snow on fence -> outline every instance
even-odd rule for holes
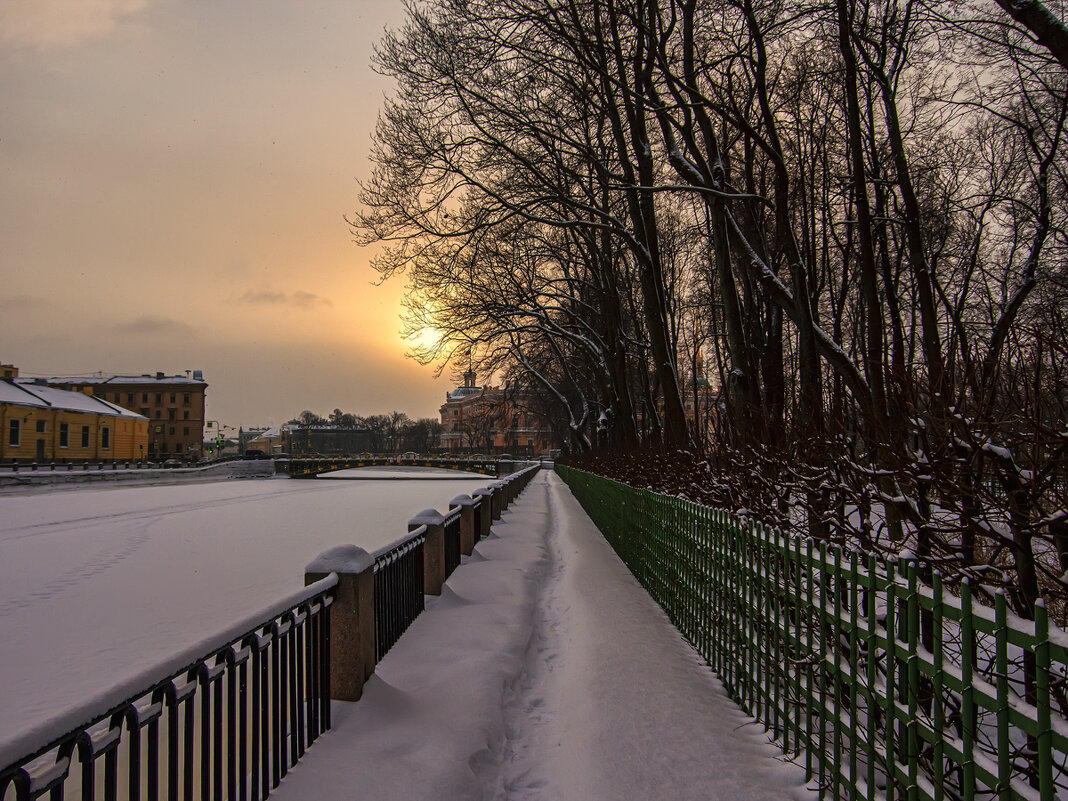
[[[717,673],[734,699],[765,725],[786,753],[803,764],[825,799],[1042,799],[1068,798],[1068,667],[1068,634],[1050,626],[1043,604],[1036,605],[1032,621],[1008,613],[1005,595],[996,595],[993,609],[979,604],[966,582],[957,596],[949,593],[933,570],[928,584],[919,578],[926,567],[911,559],[883,560],[744,521],[726,512],[631,487],[564,466],[556,468],[623,561]]]
[[[413,520],[408,534],[372,555],[355,546],[339,546],[320,555],[305,569],[305,589],[238,623],[29,732],[0,744],[0,801],[29,801],[43,797],[94,799],[265,799],[313,742],[330,728],[330,699],[356,701],[375,666],[424,608],[424,594],[439,594],[445,580],[479,539],[489,535],[490,525],[529,482],[540,466],[534,465],[452,502],[446,516],[428,509]]]

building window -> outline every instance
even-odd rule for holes
[[[132,393],[128,393],[127,398],[127,402],[132,405],[135,401],[135,393],[130,392]]]
[[[190,394],[185,392],[184,396],[183,401],[185,405],[189,405],[190,403]]]
[[[169,433],[170,435],[174,435],[176,430],[174,426],[170,426],[172,427],[169,427]]]
[[[36,429],[37,433],[45,433],[46,429],[46,420],[37,420],[36,423]]]
[[[86,425],[83,425],[81,435],[81,448],[89,448],[90,444],[90,426]]]
[[[183,420],[189,420],[190,418],[190,414],[188,410],[184,410],[186,411],[183,411]]]
[[[142,396],[142,403],[147,403],[149,399],[148,393],[143,391]]]
[[[16,419],[10,419],[9,438],[9,446],[14,447],[20,447],[21,421]]]
[[[143,416],[147,418],[149,415],[149,409],[147,408],[140,408],[139,413]]]
[[[106,426],[101,428],[101,447],[106,450],[110,448],[110,428]]]
[[[187,436],[189,435],[190,431],[189,427],[184,427],[183,430],[183,434]]]
[[[174,409],[169,409],[168,412],[168,419],[171,420],[175,420],[176,418],[176,410]]]
[[[176,394],[171,392],[170,397],[170,402],[175,404],[176,400]]]
[[[160,393],[156,393],[155,400],[156,403],[158,404],[162,402],[162,394]]]
[[[155,410],[155,418],[157,419],[161,419],[162,417],[162,410],[158,408],[156,409]]]
[[[61,423],[59,429],[59,446],[62,448],[69,448],[69,423]]]

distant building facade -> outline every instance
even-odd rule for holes
[[[507,453],[511,455],[534,455],[548,452],[552,446],[552,431],[542,418],[529,409],[524,402],[529,394],[522,389],[506,389],[476,385],[476,372],[469,370],[464,376],[464,385],[446,394],[446,402],[440,407],[441,427],[440,446],[454,452]]]
[[[288,456],[314,456],[353,455],[371,451],[373,447],[372,431],[362,428],[340,428],[333,426],[303,426],[287,425],[280,428],[281,444],[278,452]]]
[[[146,459],[149,421],[144,416],[98,398],[83,393],[63,390],[48,386],[44,380],[19,378],[17,369],[13,369],[0,380],[0,462],[104,462]]]
[[[695,356],[693,373],[683,389],[683,400],[684,410],[694,433],[705,441],[709,441],[714,434],[718,417],[717,405],[720,399],[719,389],[707,377],[704,366],[703,354],[699,350]]]
[[[267,455],[281,455],[283,451],[283,432],[281,427],[245,432],[247,434],[252,434],[244,441],[242,452],[249,450],[257,450]]]
[[[48,385],[93,396],[135,412],[148,420],[148,438],[146,458],[153,460],[175,458],[187,461],[198,461],[202,460],[205,419],[205,394],[208,386],[199,370],[193,370],[190,375],[165,375],[162,371],[154,374],[106,376],[56,377],[45,379]]]

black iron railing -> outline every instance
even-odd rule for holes
[[[125,700],[98,699],[87,705],[109,710],[84,722],[78,709],[45,728],[66,731],[57,737],[42,731],[46,742],[18,758],[19,744],[0,744],[0,764],[9,765],[0,775],[0,800],[30,801],[47,795],[52,799],[168,799],[264,799],[330,724],[329,611],[338,577],[335,573],[219,635],[206,656],[180,655],[168,663],[185,665],[150,671],[163,679],[140,679],[142,690],[131,693],[119,686],[108,695],[125,694]]]
[[[446,580],[461,563],[461,551],[460,522],[461,512],[459,508],[455,508],[446,515],[444,521],[444,576]]]
[[[475,502],[473,505],[473,521],[474,539],[477,543],[481,537],[483,530],[483,515],[490,515],[489,505],[483,501],[480,497],[474,497]]]
[[[406,539],[375,556],[374,572],[376,663],[389,651],[403,633],[424,609],[424,594],[423,553],[427,526],[421,526],[410,533]]]

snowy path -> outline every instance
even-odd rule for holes
[[[357,704],[338,704],[334,731],[312,748],[279,789],[275,799],[350,799],[356,787],[361,797],[435,801],[482,799],[489,801],[651,801],[655,799],[809,799],[800,769],[782,762],[761,729],[728,700],[721,686],[619,561],[557,476],[543,471],[450,580],[442,599],[435,600],[383,661]]]

